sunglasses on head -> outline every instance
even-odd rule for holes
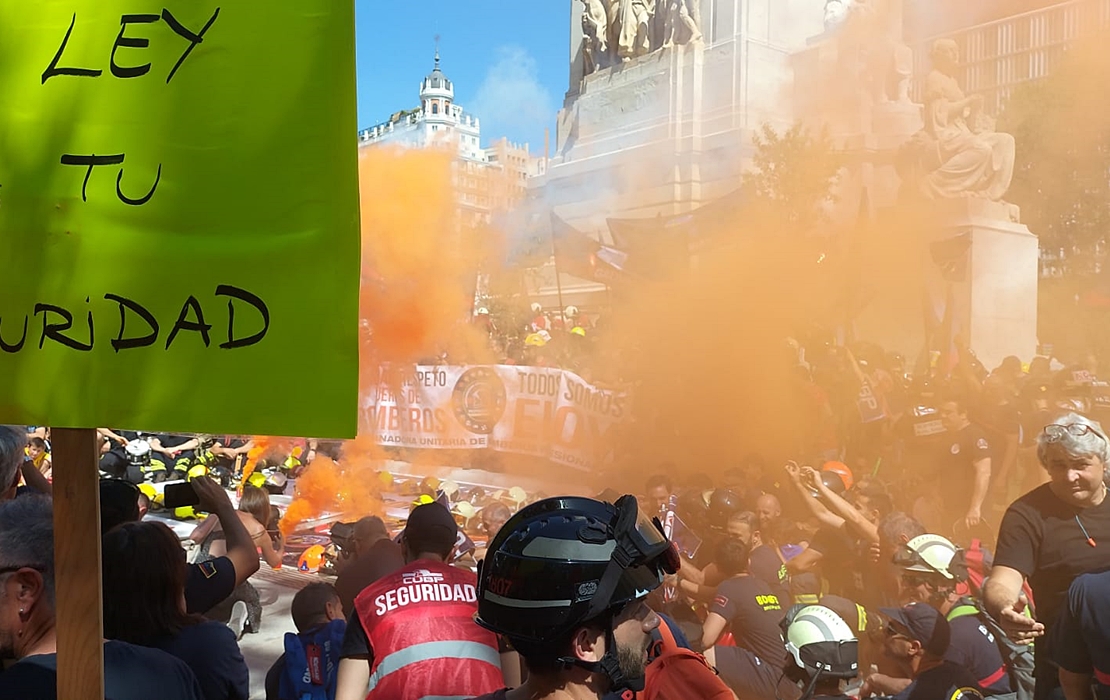
[[[1104,439],[1106,439],[1103,435],[1093,428],[1084,424],[1073,423],[1068,425],[1058,424],[1051,424],[1044,427],[1043,431],[1049,442],[1058,442],[1068,435],[1075,437],[1082,437],[1090,434],[1094,434]]]

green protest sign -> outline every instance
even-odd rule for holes
[[[0,255],[0,421],[72,427],[110,426],[153,430],[346,437],[356,432],[359,245],[353,3],[333,0],[287,2],[171,0],[40,0],[0,4]]]

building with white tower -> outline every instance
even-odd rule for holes
[[[418,107],[395,112],[384,122],[360,131],[358,135],[360,148],[390,146],[443,149],[455,153],[452,178],[456,189],[461,223],[489,222],[492,212],[506,209],[525,195],[527,179],[543,172],[544,159],[530,155],[528,144],[516,144],[502,138],[482,148],[480,119],[455,103],[455,85],[441,70],[439,52],[437,48],[433,69],[420,83]]]

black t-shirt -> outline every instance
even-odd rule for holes
[[[820,563],[822,574],[829,584],[829,593],[855,600],[862,600],[864,591],[862,576],[864,563],[859,556],[860,546],[847,532],[844,526],[836,529],[823,527],[817,531],[809,548],[820,553],[822,557]]]
[[[348,618],[340,655],[340,659],[352,658],[365,659],[372,663],[373,659],[373,652],[367,635],[357,611],[353,608]]]
[[[245,700],[250,696],[249,672],[233,631],[224,623],[213,621],[206,621],[182,629],[177,635],[157,641],[148,645],[162,650],[187,663],[196,676],[206,700],[224,699]]]
[[[772,591],[769,585],[749,574],[728,579],[720,584],[709,610],[721,616],[730,623],[730,629],[737,646],[749,650],[763,661],[780,669],[784,666],[786,655],[779,623],[785,613],[783,603]]]
[[[752,575],[770,586],[773,593],[779,598],[780,602],[785,603],[789,601],[789,578],[784,564],[771,546],[761,545],[751,551],[749,559],[749,570]]]
[[[944,466],[940,476],[951,480],[951,487],[945,491],[952,494],[962,494],[961,499],[970,500],[971,488],[974,483],[974,464],[983,459],[992,457],[992,448],[987,432],[979,426],[973,423],[955,433],[947,433],[941,445],[945,453],[942,458]]]
[[[285,654],[283,653],[275,662],[267,672],[264,683],[266,700],[293,700],[280,697],[280,687],[282,675],[285,673]]]
[[[1011,689],[1009,678],[1000,651],[992,634],[981,621],[977,615],[963,615],[949,620],[950,632],[950,645],[944,659],[965,668],[975,677],[979,687],[993,695],[1009,693]]]
[[[1097,700],[1110,700],[1110,571],[1096,574],[1086,574],[1077,578],[1068,591],[1067,604],[1061,611],[1052,632],[1044,642],[1038,642],[1038,647],[1043,648],[1049,661],[1063,669],[1079,674],[1094,674]]]
[[[978,688],[976,680],[968,670],[961,666],[945,661],[939,665],[920,674],[905,690],[893,697],[897,700],[980,700],[984,697]]]
[[[205,700],[194,674],[184,662],[162,651],[115,641],[109,641],[104,644],[105,700],[147,700],[154,697],[164,700]],[[0,700],[57,700],[57,659],[55,653],[27,657],[0,674]]]
[[[1022,431],[1020,413],[1015,405],[1009,403],[1000,405],[981,405],[974,411],[975,423],[981,426],[986,435],[990,447],[992,463],[992,471],[997,471],[1005,456],[1007,438],[1018,439]]]
[[[185,589],[187,612],[191,614],[204,614],[229,597],[235,589],[236,576],[233,562],[226,555],[212,560],[196,564],[189,565]]]
[[[400,546],[385,537],[371,546],[364,554],[348,564],[342,571],[335,581],[335,587],[345,610],[354,610],[354,600],[363,589],[385,576],[397,571],[405,565]]]
[[[994,565],[1015,569],[1027,577],[1033,592],[1037,619],[1047,626],[1051,625],[1065,601],[1068,588],[1076,577],[1084,573],[1110,570],[1110,498],[1104,499],[1100,505],[1089,508],[1077,508],[1063,502],[1052,493],[1049,484],[1044,484],[1016,500],[1006,512],[1001,523]],[[1098,546],[1091,547],[1083,533],[1077,517]]]

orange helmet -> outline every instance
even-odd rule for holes
[[[843,463],[838,461],[827,461],[822,467],[822,471],[827,472],[832,472],[840,476],[845,486],[846,491],[851,489],[854,484],[854,477],[849,467]]]
[[[322,564],[325,551],[324,545],[314,545],[307,548],[301,555],[298,560],[297,570],[306,573],[316,573]]]

